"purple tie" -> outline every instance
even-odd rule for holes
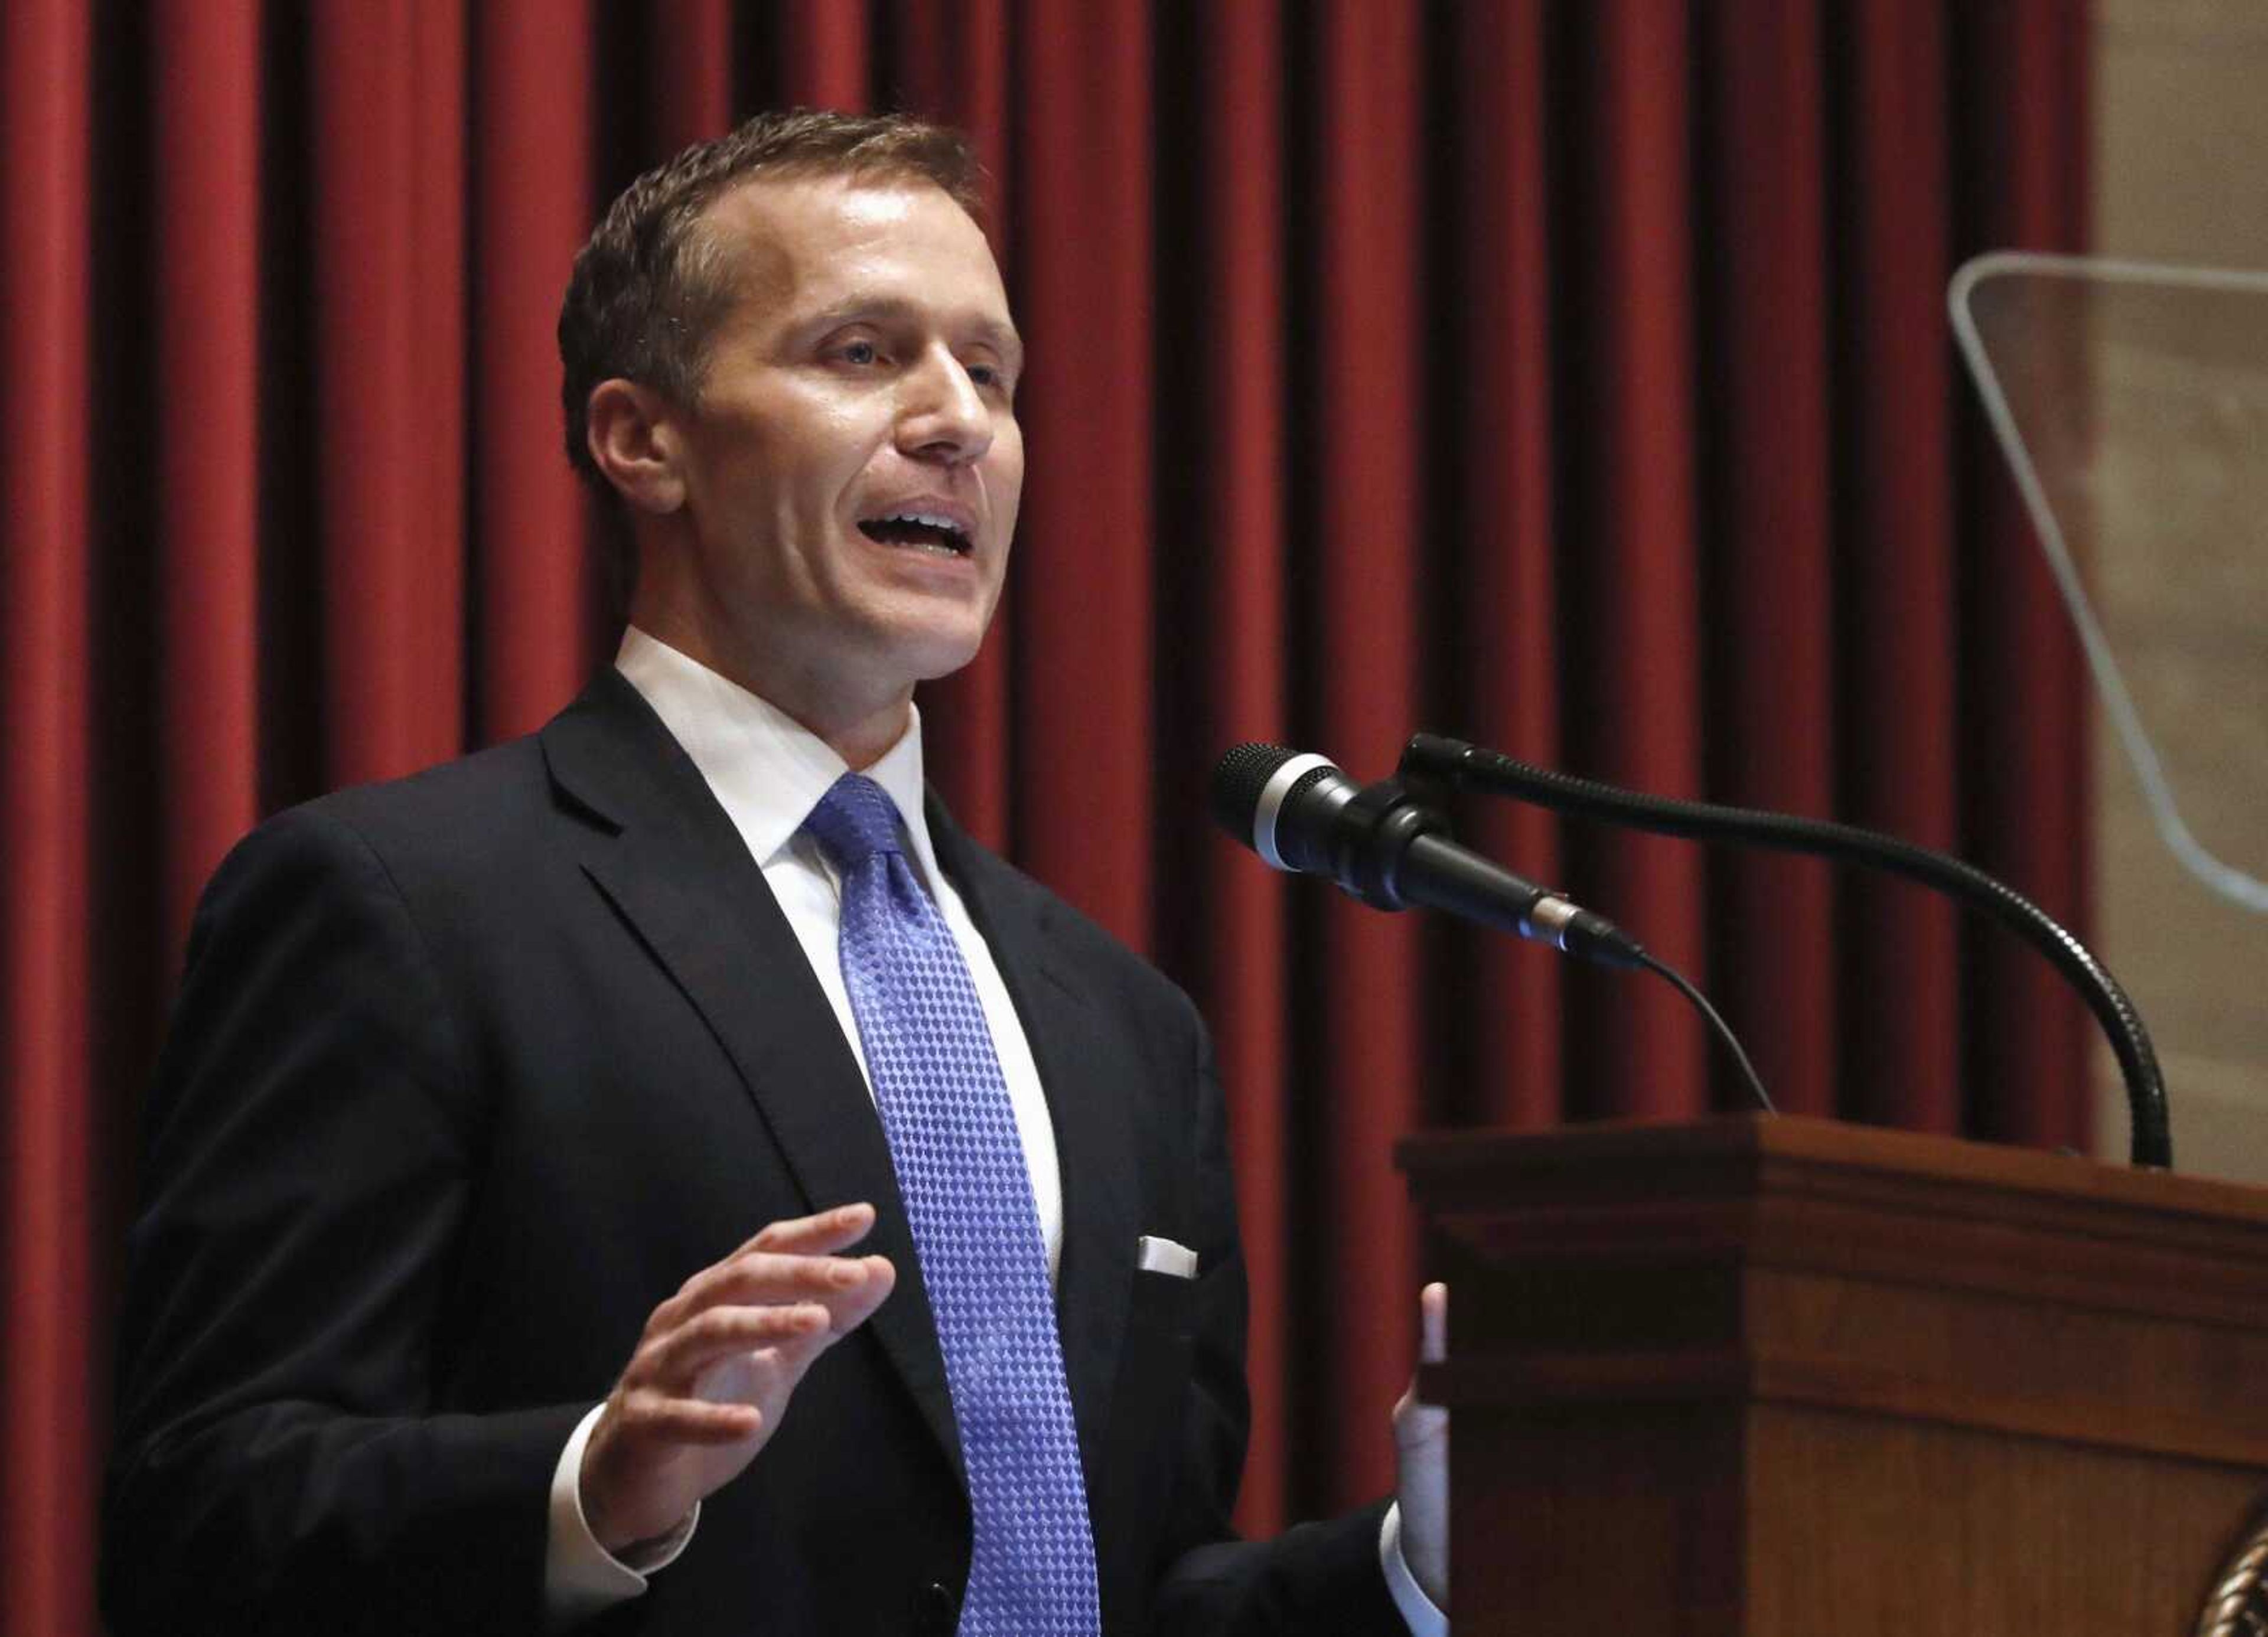
[[[973,1556],[958,1631],[965,1637],[1097,1637],[1101,1620],[1089,1516],[1042,1236],[1012,1104],[975,987],[954,938],[902,851],[894,804],[873,780],[847,773],[822,797],[804,824],[841,875],[840,960],[942,1349],[968,1482],[973,1517]]]

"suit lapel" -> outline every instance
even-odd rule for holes
[[[1139,1225],[1134,1163],[1133,1089],[1120,1084],[1127,1067],[1102,1037],[1094,1004],[1052,929],[1053,901],[965,836],[933,795],[926,811],[939,863],[956,884],[1002,974],[1038,1067],[1057,1145],[1065,1226],[1057,1296],[1058,1323],[1090,1498],[1107,1492],[1099,1479],[1112,1390],[1124,1336]]]
[[[632,686],[610,666],[540,736],[556,784],[600,824],[589,828],[581,860],[586,874],[695,1006],[731,1060],[813,1210],[864,1199],[876,1206],[877,1223],[864,1248],[889,1258],[899,1274],[893,1295],[867,1322],[958,1473],[962,1466],[941,1353],[880,1119],[829,1002],[755,862],[696,767]]]

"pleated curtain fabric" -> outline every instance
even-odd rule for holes
[[[133,1188],[137,1111],[198,886],[232,840],[263,814],[341,783],[396,774],[537,725],[612,649],[590,513],[561,456],[553,323],[569,261],[600,205],[643,167],[764,106],[909,106],[969,128],[990,166],[991,227],[1034,360],[1021,404],[1032,466],[1007,604],[983,657],[926,698],[934,775],[964,822],[1181,977],[1211,1017],[1230,1092],[1254,1292],[1255,1435],[1241,1516],[1256,1530],[1378,1493],[1390,1479],[1381,1420],[1410,1367],[1418,1244],[1389,1143],[1404,1129],[1732,1107],[1735,1090],[1674,995],[1270,877],[1205,823],[1204,774],[1226,744],[1275,738],[1379,775],[1420,725],[1640,788],[1831,814],[1963,852],[2077,924],[2086,921],[2086,722],[2073,645],[1950,360],[1940,292],[1958,260],[1985,246],[2084,247],[2088,26],[2080,0],[1816,0],[1168,4],[1160,0],[667,0],[651,5],[482,0],[301,6],[239,0],[12,0],[0,29],[0,344],[14,404],[0,452],[2,763],[0,1269],[11,1318],[0,1372],[0,1626],[87,1634],[114,1268]],[[1786,1107],[2039,1144],[2087,1141],[2087,1024],[2028,954],[1905,889],[1483,807],[1459,814],[1468,839],[1608,911],[1719,997]]]

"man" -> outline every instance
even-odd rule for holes
[[[208,890],[151,1111],[148,1205],[133,1237],[117,1451],[106,1505],[105,1604],[120,1637],[136,1631],[1248,1632],[1436,1629],[1445,1561],[1445,1430],[1438,1413],[1400,1407],[1403,1502],[1250,1545],[1226,1538],[1245,1434],[1243,1294],[1219,1086],[1187,999],[1071,908],[972,844],[923,792],[913,685],[968,662],[998,598],[1021,486],[1020,341],[974,208],[974,166],[957,137],[909,121],[806,114],[761,119],[634,183],[579,257],[561,321],[571,454],[624,504],[637,550],[630,626],[615,667],[533,739],[281,815],[236,850]]]

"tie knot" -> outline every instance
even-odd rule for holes
[[[901,852],[895,806],[878,782],[857,773],[846,773],[828,789],[814,808],[803,825],[839,870],[848,872],[877,854]]]

